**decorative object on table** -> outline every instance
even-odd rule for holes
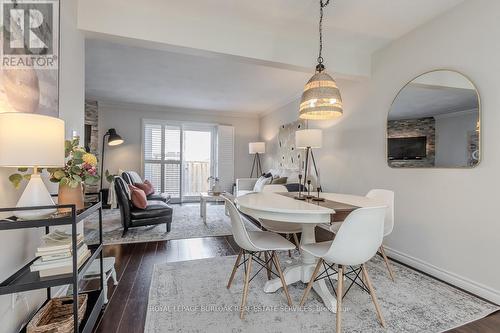
[[[1,113],[0,118],[0,167],[19,167],[19,173],[10,175],[9,179],[17,188],[24,179],[29,181],[26,187],[17,203],[16,207],[43,206],[53,206],[54,202],[43,182],[40,173],[43,168],[49,168],[60,167],[64,165],[64,122],[57,118],[37,114],[17,113]],[[56,209],[45,209],[41,210],[17,211],[16,216],[23,219],[35,219],[45,217],[55,213]],[[33,168],[32,172],[28,173],[28,168]]]
[[[301,187],[302,181],[302,174],[299,174],[298,176],[299,180],[298,195],[293,197],[295,198],[293,199],[302,200],[306,200],[306,197],[301,193],[302,191],[302,185]]]
[[[307,199],[311,199],[313,197],[310,193],[311,185],[311,181],[309,178],[307,181],[307,193],[306,197]]]
[[[209,184],[209,188],[210,188],[209,194],[216,195],[220,195],[222,192],[219,182],[219,178],[218,177],[210,176],[207,180]]]
[[[301,99],[299,109],[299,119],[320,120],[333,119],[342,116],[343,112],[343,106],[340,92],[334,79],[325,71],[324,60],[322,56],[323,42],[323,33],[322,29],[323,17],[323,10],[330,2],[330,0],[320,0],[319,40],[319,52],[317,60],[316,72],[306,84]]]
[[[64,297],[54,298],[48,301],[48,303],[42,307],[29,323],[26,329],[27,333],[44,333],[48,332],[53,333],[69,333],[74,332],[73,315],[73,297],[69,296],[70,297]],[[78,326],[84,317],[87,308],[88,294],[82,294],[78,296]]]
[[[262,170],[260,156],[259,154],[264,154],[265,152],[265,142],[250,142],[249,145],[249,154],[254,154],[254,158],[251,171],[250,178],[252,178],[253,177],[254,169],[256,170],[256,177],[258,177],[262,175]]]
[[[279,159],[278,164],[279,168],[282,168],[292,170],[299,170],[299,162],[301,151],[296,149],[295,142],[295,135],[296,131],[300,130],[305,128],[305,120],[297,120],[297,121],[279,126],[278,137],[278,147],[277,154]]]
[[[106,141],[106,137],[108,137],[107,144],[107,145],[112,146],[116,146],[120,145],[125,142],[124,141],[121,136],[117,134],[116,130],[114,128],[110,128],[104,135],[103,138],[101,152],[101,174],[103,174],[104,162],[105,145]],[[100,186],[100,190],[102,190],[102,179],[101,177]]]
[[[320,174],[319,169],[317,173],[316,186],[317,196],[312,198],[313,201],[319,202],[323,202],[326,200],[320,196],[320,192],[322,192],[321,182],[320,178]]]
[[[77,137],[70,140],[65,140],[65,151],[66,163],[63,168],[51,168],[47,170],[50,172],[50,181],[59,184],[58,197],[58,204],[74,204],[77,210],[84,209],[84,188],[85,184],[92,185],[96,184],[100,177],[97,171],[97,158],[92,154],[86,152],[84,148],[79,146],[79,138]],[[68,212],[71,208],[62,208],[60,212]]]
[[[311,160],[313,165],[315,174],[317,180],[319,174],[313,152],[311,148],[321,148],[322,144],[322,131],[319,129],[304,129],[296,132],[296,144],[297,148],[305,149],[304,181],[303,184],[305,188],[308,183],[308,177],[310,173],[310,168]]]
[[[39,257],[30,267],[31,272],[38,272],[40,277],[44,277],[63,274],[70,274],[73,268],[72,253],[72,235],[59,230],[56,230],[44,236],[43,237],[43,245],[37,248],[36,256]],[[86,244],[84,243],[82,234],[77,234],[77,267],[79,267],[90,257],[91,253]]]

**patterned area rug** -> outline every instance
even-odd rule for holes
[[[156,265],[153,275],[150,290],[145,332],[273,332],[333,332],[335,328],[335,314],[328,311],[319,300],[318,296],[312,290],[306,303],[306,307],[299,311],[298,308],[285,310],[286,300],[281,289],[273,294],[265,294],[262,289],[266,279],[265,271],[261,271],[251,282],[247,305],[252,309],[246,313],[245,320],[240,320],[238,307],[241,302],[243,275],[240,269],[230,290],[226,289],[226,284],[236,257],[231,256]],[[395,283],[390,280],[383,261],[376,256],[367,266],[376,291],[388,328],[384,330],[378,323],[374,307],[368,294],[355,285],[344,298],[343,332],[442,332],[482,318],[499,308],[493,305],[401,265],[393,263],[397,279]],[[298,304],[305,288],[305,283],[296,283],[289,288],[294,305]],[[282,260],[283,267],[291,263]]]
[[[116,244],[153,241],[204,237],[232,235],[229,217],[225,215],[224,205],[207,205],[207,223],[205,224],[200,216],[199,204],[184,204],[182,205],[172,205],[173,211],[173,216],[171,230],[168,234],[164,223],[160,225],[134,228],[130,228],[125,236],[122,239],[122,228],[119,209],[103,210],[103,238],[104,244]],[[98,237],[98,219],[96,214],[88,219],[85,223],[84,233],[87,244],[97,243]],[[257,230],[257,228],[251,223],[245,220],[248,230]]]

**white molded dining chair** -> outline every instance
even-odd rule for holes
[[[355,283],[370,294],[376,310],[381,325],[385,328],[385,323],[372,285],[365,264],[374,256],[381,245],[383,240],[384,228],[385,206],[379,207],[358,208],[348,216],[338,231],[333,241],[302,245],[302,250],[320,259],[316,266],[302,298],[300,306],[304,304],[314,282],[321,279],[330,277],[332,271],[338,273],[336,293],[337,298],[336,331],[341,332],[342,299],[345,295],[343,287],[344,277],[350,279],[351,283],[346,292],[350,290],[353,284]],[[320,275],[318,273],[322,265],[324,270]],[[345,271],[346,265],[350,271]],[[359,276],[362,272],[363,279]],[[334,265],[339,266],[335,270]]]
[[[259,221],[261,225],[265,230],[281,234],[285,234],[288,240],[290,236],[292,236],[296,245],[298,250],[300,251],[300,241],[298,235],[302,230],[301,224],[295,223],[291,223],[264,219],[260,219]],[[285,186],[277,184],[273,185],[272,184],[264,187],[262,192],[270,192],[275,193],[284,192],[288,192],[288,190]],[[289,256],[291,256],[291,252],[289,250]]]
[[[292,301],[287,287],[276,251],[286,251],[296,248],[293,244],[279,235],[272,232],[264,231],[247,231],[245,227],[241,216],[233,202],[226,197],[226,207],[230,215],[232,232],[235,241],[241,249],[235,263],[227,285],[228,290],[230,288],[236,272],[239,266],[244,265],[245,270],[244,277],[244,287],[239,318],[243,319],[248,294],[249,282],[260,270],[251,278],[252,263],[254,262],[267,270],[269,280],[271,274],[278,276],[281,280],[287,300],[289,306],[292,306]],[[263,252],[266,260],[262,260],[259,255]],[[275,266],[277,273],[271,270],[273,265]],[[243,262],[240,262],[243,257]]]
[[[379,189],[372,189],[367,193],[366,197],[385,203],[387,207],[386,212],[384,224],[384,237],[385,237],[392,233],[394,226],[394,192],[389,190]],[[395,276],[384,249],[383,242],[379,249],[379,250],[384,260],[390,276],[393,282],[395,280]]]
[[[376,200],[378,202],[383,203],[387,206],[386,211],[384,226],[384,237],[385,237],[392,233],[394,225],[394,192],[389,190],[381,189],[372,189],[367,193],[366,197]],[[393,282],[395,280],[395,276],[387,256],[386,256],[383,244],[379,248],[380,253],[384,260],[390,276]],[[334,222],[329,226],[329,230],[335,234],[337,233],[339,229],[343,222],[339,221],[340,222]]]

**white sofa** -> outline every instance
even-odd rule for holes
[[[258,179],[259,178],[240,178],[236,180],[236,185],[235,196],[238,197],[250,193],[254,193],[254,187]],[[298,170],[285,169],[281,168],[275,168],[268,171],[273,175],[273,178],[287,177],[287,184],[298,183]],[[266,188],[270,186],[277,186],[284,187],[281,185],[276,185],[270,184],[265,186]]]

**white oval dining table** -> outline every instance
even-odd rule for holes
[[[335,209],[324,207],[312,202],[307,202],[295,199],[278,193],[264,192],[246,194],[236,198],[235,202],[238,209],[243,213],[257,219],[265,219],[291,223],[299,223],[302,227],[301,244],[315,243],[315,228],[317,224],[324,223],[330,223],[333,214],[335,214]],[[287,285],[300,281],[307,284],[310,279],[315,266],[316,258],[301,250],[300,264],[288,267],[284,271],[285,281]],[[374,207],[384,205],[384,204],[375,200],[362,196],[334,193],[321,193],[320,196],[330,201],[346,204],[358,207]],[[325,278],[314,283],[313,288],[323,301],[326,307],[332,312],[336,312],[336,299],[327,288]],[[264,287],[264,292],[269,293],[275,292],[282,287],[281,279],[278,278],[267,281]]]

